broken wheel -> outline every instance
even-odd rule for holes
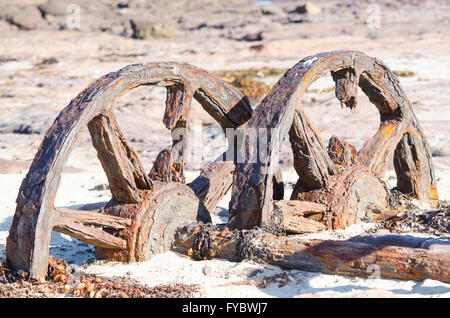
[[[397,189],[405,194],[436,206],[438,199],[436,185],[429,147],[409,101],[400,85],[397,77],[379,60],[355,51],[339,51],[319,54],[303,59],[284,74],[268,93],[254,112],[248,124],[248,129],[269,129],[267,133],[267,148],[263,149],[254,144],[241,149],[247,158],[255,153],[267,153],[267,161],[237,163],[235,171],[230,206],[230,228],[247,229],[275,220],[283,225],[287,219],[292,219],[292,208],[283,208],[286,202],[281,202],[275,209],[273,199],[272,172],[278,168],[277,153],[284,138],[289,135],[294,157],[294,165],[299,178],[292,196],[291,204],[297,205],[294,211],[302,208],[299,200],[306,201],[305,205],[318,204],[308,211],[311,217],[305,221],[305,213],[298,213],[297,221],[320,229],[323,223],[328,229],[340,229],[365,219],[376,219],[386,208],[388,201],[388,192],[380,179],[386,170],[389,161],[393,159],[397,178]],[[302,110],[300,101],[307,88],[315,81],[330,72],[336,84],[335,92],[342,105],[354,109],[357,105],[358,86],[379,110],[381,122],[378,132],[366,142],[358,152],[353,147],[335,137],[331,140],[327,151],[317,130]],[[281,208],[282,216],[276,213]]]
[[[126,261],[140,261],[148,259],[152,254],[167,250],[175,229],[198,219],[208,220],[207,205],[214,205],[220,198],[208,196],[207,186],[204,175],[191,185],[201,194],[199,198],[190,187],[181,183],[170,183],[151,180],[144,169],[136,151],[127,143],[116,122],[112,110],[115,100],[127,91],[142,85],[159,85],[167,88],[166,110],[164,116],[164,124],[168,129],[185,128],[192,96],[224,128],[237,128],[250,118],[252,110],[245,96],[219,79],[202,70],[186,64],[170,63],[153,63],[132,65],[102,77],[78,95],[59,115],[48,131],[20,188],[17,200],[17,206],[7,242],[7,256],[12,268],[26,270],[33,279],[45,278],[49,252],[50,234],[52,230],[64,233],[96,246],[98,257]],[[63,168],[80,131],[86,125],[89,129],[93,144],[109,182],[112,198],[106,206],[103,214],[91,211],[81,211],[55,208],[54,201]],[[153,171],[164,172],[164,165],[172,165],[173,146],[168,157],[170,162],[156,161]],[[183,160],[175,165],[178,180],[183,181]],[[174,145],[184,140],[174,137]],[[165,173],[172,173],[172,167]],[[222,162],[225,167],[230,163]]]

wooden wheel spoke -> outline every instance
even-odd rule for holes
[[[365,142],[365,143],[358,153],[357,158],[358,162],[366,166],[374,173],[379,176],[383,176],[386,170],[388,165],[392,160],[396,147],[406,131],[407,126],[403,121],[395,120],[388,120],[383,122],[376,134]]]
[[[187,140],[188,136],[187,131],[187,122],[184,120],[178,120],[172,131],[172,147],[169,149],[165,149],[158,153],[151,170],[149,174],[149,179],[165,182],[176,182],[185,183],[185,178],[184,171],[186,163],[185,158],[185,152],[187,149]]]
[[[65,208],[55,208],[52,213],[55,217],[53,230],[76,238],[86,243],[105,248],[112,249],[123,249],[127,247],[126,241],[107,232],[103,228],[114,230],[122,230],[127,228],[132,224],[132,220],[91,211],[74,210]]]
[[[186,121],[177,121],[176,127],[177,131],[172,133],[173,143],[171,148],[160,151],[157,156],[148,177],[152,180],[164,182],[176,182],[185,183],[185,176],[184,172],[186,163],[184,153],[187,150],[185,137],[187,139],[186,126]]]
[[[187,135],[187,118],[193,96],[193,92],[189,82],[185,81],[181,84],[175,84],[167,87],[166,105],[163,122],[167,129],[170,129],[172,134],[172,145],[171,149],[164,149],[159,153],[149,174],[149,179],[165,182],[178,182],[185,183],[184,169],[186,163],[184,157],[184,153]]]
[[[437,206],[439,201],[436,185],[434,179],[434,174],[429,147],[420,130],[412,129],[403,135],[394,152],[394,166],[397,177],[397,187],[400,192],[407,194],[411,194],[421,201],[429,201],[432,205]]]
[[[101,229],[87,226],[79,223],[67,221],[68,222],[60,223],[54,226],[53,230],[70,236],[79,239],[80,241],[100,247],[111,249],[124,249],[128,246],[125,240],[108,233]]]
[[[193,95],[192,89],[186,80],[182,85],[180,84],[172,85],[167,87],[166,106],[164,115],[163,122],[167,129],[173,130],[172,129],[176,128],[178,121],[182,120],[186,121],[188,112],[190,108]]]
[[[299,177],[299,182],[304,190],[312,190],[327,187],[331,176],[337,173],[336,168],[327,151],[323,144],[322,140],[318,131],[303,111],[295,110],[291,128],[289,132],[289,136],[294,158],[294,167]]]
[[[75,210],[64,208],[55,208],[55,213],[58,218],[58,223],[61,224],[66,221],[71,222],[88,225],[92,225],[114,229],[120,230],[129,227],[133,221],[129,219],[108,215],[93,211]]]
[[[107,176],[113,198],[116,202],[139,202],[141,198],[138,189],[150,189],[152,184],[146,173],[135,149],[130,145],[126,141],[118,126],[112,111],[107,113],[103,113],[93,118],[88,125],[94,147],[97,151],[98,157]]]
[[[192,189],[199,199],[201,204],[205,207],[208,212],[212,211],[230,189],[232,185],[233,178],[233,174],[235,167],[234,163],[231,161],[222,161],[220,162],[214,162],[209,164],[203,168],[199,176],[187,185]]]

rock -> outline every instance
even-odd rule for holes
[[[263,33],[261,30],[260,32],[248,34],[239,39],[239,41],[259,41],[263,40]]]
[[[38,24],[44,21],[41,12],[35,7],[30,6],[18,11],[12,16],[11,23],[17,26],[21,29],[27,30],[31,30],[36,28]]]
[[[294,16],[288,16],[288,22],[291,23],[303,23],[306,21],[302,18],[298,18],[298,15]]]
[[[264,44],[255,44],[257,45],[253,45],[249,47],[250,51],[252,51],[258,53],[262,52],[265,48]]]
[[[67,14],[67,8],[69,4],[63,1],[57,0],[48,0],[47,3],[39,5],[38,7],[39,9],[45,17],[48,15],[58,16],[62,16],[66,14]]]
[[[177,34],[177,30],[175,26],[165,24],[155,23],[148,21],[130,20],[130,24],[133,31],[132,37],[136,39],[164,38],[168,38],[173,37]]]
[[[268,6],[263,6],[261,9],[261,13],[264,15],[282,15],[285,13],[283,9],[277,6],[271,5],[266,5]]]
[[[0,20],[0,32],[6,32],[11,30],[12,28],[10,24],[3,20]]]
[[[110,188],[108,184],[99,184],[90,189],[88,190],[97,191],[102,191],[109,190]]]
[[[450,145],[440,144],[440,145],[435,147],[431,147],[433,157],[443,157],[450,156]]]
[[[35,133],[39,134],[39,132],[34,131],[31,125],[23,124],[19,125],[15,130],[14,128],[13,133],[18,134],[25,134],[27,135]]]
[[[8,5],[4,7],[1,7],[0,10],[0,17],[7,21],[11,23],[12,19],[12,18],[20,9],[18,6],[14,5]]]
[[[202,270],[204,275],[207,276],[214,276],[212,275],[213,273],[213,268],[210,264],[206,264],[203,268],[203,270]]]
[[[301,14],[317,14],[321,13],[321,8],[309,2],[306,3],[306,4],[296,7],[295,12]]]
[[[45,58],[40,62],[36,64],[35,63],[35,67],[41,67],[46,65],[55,64],[59,62],[56,58],[52,57],[48,58]]]
[[[129,8],[129,4],[125,2],[120,2],[117,4],[117,8],[121,9],[128,8]]]

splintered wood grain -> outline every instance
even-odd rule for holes
[[[438,280],[450,284],[450,254],[425,249],[381,244],[375,239],[363,242],[353,241],[341,241],[310,239],[305,239],[295,236],[278,236],[257,230],[249,231],[233,231],[219,226],[213,227],[193,224],[179,229],[176,233],[172,249],[177,252],[192,256],[201,257],[196,249],[200,237],[207,242],[212,251],[207,254],[211,257],[224,258],[234,262],[249,259],[268,264],[279,266],[285,269],[293,269],[354,277],[380,277],[384,278],[421,281],[428,279]]]

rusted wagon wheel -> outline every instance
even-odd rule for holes
[[[248,124],[248,129],[269,129],[267,133],[267,148],[262,149],[253,144],[241,149],[248,156],[254,152],[264,151],[268,158],[266,162],[236,164],[230,207],[229,227],[241,229],[250,228],[274,220],[282,222],[283,216],[277,215],[272,196],[272,172],[279,166],[276,157],[281,143],[288,134],[294,154],[294,163],[299,179],[291,199],[309,201],[322,205],[316,206],[308,213],[316,215],[308,220],[308,227],[312,222],[319,221],[331,229],[344,228],[386,208],[387,192],[379,178],[383,176],[389,162],[393,157],[398,190],[422,201],[437,205],[438,197],[429,147],[413,110],[395,75],[379,60],[355,51],[339,51],[319,54],[303,59],[284,74],[255,110]],[[342,104],[353,109],[357,104],[358,86],[379,110],[381,122],[378,132],[356,153],[354,147],[332,137],[327,152],[317,130],[302,111],[300,100],[305,91],[314,81],[330,72],[336,84],[336,96]]]
[[[59,115],[48,131],[19,190],[16,211],[7,241],[7,258],[13,269],[27,270],[32,278],[40,279],[46,276],[51,231],[55,230],[72,236],[96,246],[99,257],[129,261],[139,261],[147,259],[153,254],[167,249],[174,231],[177,227],[194,221],[199,217],[208,218],[204,205],[191,188],[181,183],[165,183],[151,180],[147,175],[135,150],[127,143],[116,122],[112,110],[115,100],[127,91],[142,85],[159,85],[167,88],[166,110],[164,116],[164,123],[168,129],[185,128],[192,96],[224,128],[237,128],[250,118],[252,110],[245,96],[219,79],[202,70],[186,64],[172,63],[133,64],[102,77],[78,95]],[[92,141],[109,182],[112,198],[105,208],[106,213],[102,214],[88,211],[79,211],[54,208],[54,201],[63,168],[80,131],[85,126],[89,127]],[[193,183],[200,191],[204,182]],[[218,203],[216,198],[208,203]],[[174,139],[174,144],[181,141]]]

